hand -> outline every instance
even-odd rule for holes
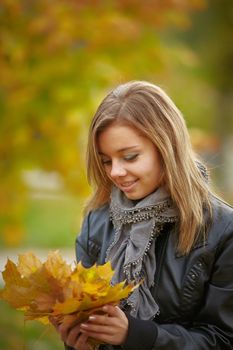
[[[126,339],[128,331],[128,320],[124,312],[117,306],[105,305],[102,309],[105,315],[101,315],[95,314],[89,316],[88,322],[82,323],[80,326],[79,331],[87,337],[91,337],[101,342],[101,343],[105,343],[115,345],[119,345],[124,343]]]
[[[71,317],[66,317],[66,322],[59,324],[57,323],[55,318],[51,317],[49,321],[53,324],[57,331],[60,335],[62,341],[67,345],[75,349],[76,350],[89,350],[89,347],[87,343],[88,336],[80,332],[80,326],[79,322],[77,325],[77,320],[75,316],[69,316]]]

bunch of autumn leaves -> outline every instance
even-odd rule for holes
[[[67,321],[72,316],[77,317],[77,322],[81,322],[87,320],[89,315],[97,311],[105,304],[110,304],[117,305],[121,299],[125,299],[136,286],[130,285],[125,285],[124,281],[115,285],[111,285],[111,280],[114,273],[109,262],[103,265],[95,265],[89,268],[84,268],[80,262],[73,268],[64,261],[58,252],[51,252],[48,256],[46,261],[42,263],[33,253],[19,254],[18,265],[8,259],[5,269],[2,273],[5,284],[4,288],[0,292],[0,298],[8,302],[12,307],[23,311],[26,320],[33,320],[35,319],[44,323],[48,323],[50,316],[56,317],[60,324]]]

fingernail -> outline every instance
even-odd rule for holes
[[[94,316],[89,316],[89,320],[92,321],[96,319],[96,317]]]
[[[81,325],[82,328],[87,328],[89,326],[87,324],[83,323]]]

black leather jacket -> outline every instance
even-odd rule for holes
[[[160,308],[160,314],[152,321],[144,321],[136,319],[128,315],[129,323],[129,333],[125,344],[115,348],[129,350],[201,350],[207,349],[228,350],[233,349],[233,208],[214,198],[213,203],[213,221],[208,233],[206,242],[200,242],[196,244],[188,255],[179,255],[176,251],[176,232],[173,225],[167,225],[157,240],[156,247],[157,268],[153,293],[154,297]],[[76,244],[77,259],[82,261],[86,267],[95,263],[104,264],[106,251],[114,236],[114,230],[109,218],[108,205],[92,212],[85,218],[80,235],[77,238]]]

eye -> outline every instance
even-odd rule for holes
[[[111,160],[107,159],[101,159],[102,164],[105,165],[111,165]]]
[[[125,156],[124,155],[124,160],[129,161],[131,161],[136,160],[139,154],[130,154]]]

